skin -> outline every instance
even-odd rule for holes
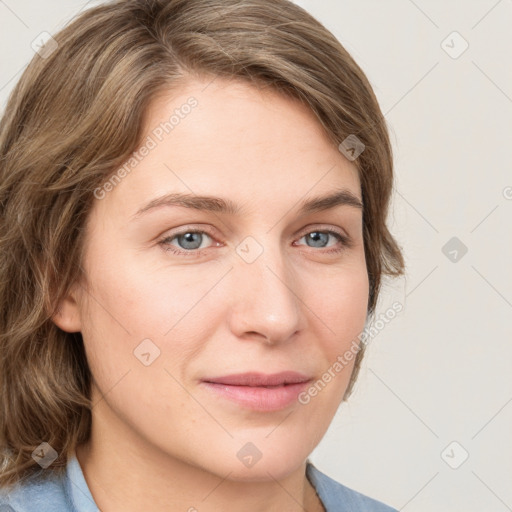
[[[281,411],[255,412],[216,396],[204,388],[201,378],[251,371],[267,373],[296,370],[318,380],[365,327],[368,299],[368,281],[363,242],[361,208],[341,204],[328,210],[298,215],[299,202],[344,188],[362,199],[357,168],[330,142],[314,115],[296,100],[240,82],[213,80],[193,79],[183,88],[156,99],[146,115],[146,136],[192,95],[199,105],[111,191],[93,205],[87,224],[84,262],[85,280],[75,285],[60,306],[60,312],[53,320],[63,330],[82,333],[92,377],[93,422],[90,442],[77,448],[77,456],[92,494],[102,512],[123,511],[227,511],[244,510],[250,512],[323,510],[305,474],[306,459],[325,434],[347,388],[353,366],[347,365],[307,406],[296,402]],[[244,209],[241,215],[196,210],[179,206],[158,207],[134,218],[137,211],[158,196],[171,191],[228,198]],[[186,251],[189,245],[175,234],[207,229],[195,256],[176,254],[164,248]],[[160,349],[160,355],[147,367],[133,355],[137,346],[148,337]],[[250,235],[264,251],[250,264],[235,249]],[[260,460],[248,469],[236,454],[249,441],[263,454]],[[351,247],[345,247],[334,234],[314,243],[309,233],[335,229],[350,237]]]

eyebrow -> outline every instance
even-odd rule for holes
[[[152,200],[133,215],[133,218],[138,218],[149,211],[157,208],[177,206],[189,208],[202,211],[207,211],[219,213],[223,213],[234,216],[242,214],[242,207],[241,207],[229,199],[211,196],[198,195],[178,193],[171,193],[159,197]],[[310,198],[299,202],[299,214],[304,214],[327,210],[341,205],[353,207],[359,209],[363,209],[363,204],[359,198],[347,189],[342,189],[327,195]]]

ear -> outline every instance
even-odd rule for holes
[[[51,318],[54,323],[62,330],[68,332],[81,332],[81,318],[79,304],[77,298],[76,287],[72,287],[71,291],[60,301],[56,313]]]

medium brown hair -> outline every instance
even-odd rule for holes
[[[90,375],[81,334],[61,331],[51,320],[61,300],[81,274],[84,227],[94,200],[93,191],[129,158],[143,135],[144,115],[155,96],[185,83],[194,77],[220,77],[247,81],[258,87],[268,87],[301,101],[311,109],[336,147],[350,135],[355,135],[366,147],[355,162],[359,171],[363,203],[363,235],[369,282],[368,319],[374,312],[383,274],[403,274],[404,264],[400,249],[385,225],[393,182],[392,154],[385,121],[366,76],[335,37],[308,13],[288,0],[124,0],[101,5],[86,11],[54,37],[59,47],[45,55],[35,55],[12,92],[0,125],[0,437],[0,486],[11,485],[40,469],[31,453],[43,442],[49,443],[59,455],[47,471],[62,472],[74,447],[88,440],[91,426]],[[364,350],[358,352],[346,397],[358,373]]]

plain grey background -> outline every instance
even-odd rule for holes
[[[439,0],[296,0],[335,34],[369,76],[388,122],[394,146],[396,169],[396,187],[389,224],[405,253],[407,275],[384,286],[377,317],[397,300],[405,307],[371,342],[354,394],[339,410],[329,431],[311,458],[318,468],[344,484],[408,512],[446,511],[503,512],[512,509],[512,330],[509,323],[512,316],[512,183],[511,160],[512,136],[512,0],[443,1]],[[0,0],[0,103],[3,109],[10,91],[34,53],[31,45],[42,32],[54,33],[80,11],[102,2]]]

